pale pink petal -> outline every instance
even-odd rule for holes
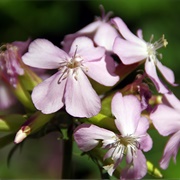
[[[29,51],[22,57],[23,62],[28,65],[34,67],[39,68],[52,69],[56,69],[59,67],[59,63],[63,62],[67,59],[69,58],[69,57],[66,52],[63,51],[49,41],[45,39],[37,39],[31,43],[29,47]]]
[[[96,33],[95,32],[94,40],[97,45],[106,48],[106,50],[112,51],[112,47],[115,39],[118,35],[119,36],[117,31],[109,24],[107,23],[103,23],[98,29]]]
[[[29,45],[31,40],[30,39],[26,39],[28,40],[23,42],[24,41],[16,41],[12,43],[13,45],[18,47],[18,52],[20,56],[22,56],[28,48]]]
[[[113,98],[112,101],[111,107],[113,115],[116,117],[115,123],[119,131],[124,135],[134,134],[135,131],[137,127],[141,112],[141,106],[139,101],[136,97],[132,95],[128,95],[123,97],[121,93],[116,93]]]
[[[134,43],[123,39],[118,37],[115,40],[113,47],[113,52],[117,54],[123,63],[124,64],[132,64],[143,60],[147,58],[147,52],[145,48]]]
[[[137,32],[137,36],[141,39],[143,39],[143,36],[142,29],[138,29]]]
[[[141,46],[146,47],[146,42],[143,40],[134,35],[129,29],[122,19],[118,17],[114,17],[116,18],[111,19],[111,22],[116,26],[123,37],[127,40],[131,42],[137,43],[136,44]]]
[[[38,110],[40,110],[45,114],[49,114],[57,111],[63,107],[64,103],[63,97],[64,93],[64,89],[66,84],[66,79],[62,80],[61,83],[58,83],[62,73],[58,72],[38,85],[34,88],[32,94],[32,98],[33,102]]]
[[[142,116],[139,120],[138,126],[135,133],[133,134],[138,137],[139,137],[139,141],[138,139],[139,144],[139,148],[144,151],[149,151],[152,147],[152,142],[153,144],[151,137],[146,133],[149,127],[149,122],[147,118],[143,117]]]
[[[160,166],[162,169],[166,169],[168,167],[170,159],[172,158],[170,157],[173,157],[175,164],[176,162],[176,156],[178,152],[178,150],[180,146],[180,131],[179,131],[176,133],[171,137],[166,145],[165,149],[164,150],[163,156],[160,162]]]
[[[167,136],[173,133],[178,131],[180,128],[180,112],[168,106],[161,104],[162,105],[158,105],[156,110],[150,114],[150,118],[152,121],[155,127],[161,135],[166,136]]]
[[[76,71],[77,79],[74,76],[73,71],[72,69],[69,73],[69,76],[67,82],[66,90],[65,95],[65,99],[66,111],[73,116],[78,117],[91,117],[98,114],[100,110],[101,106],[100,99],[92,87],[88,79],[81,69],[80,69]]]
[[[97,29],[98,28],[103,24],[103,22],[99,20],[100,21],[96,21],[89,24],[77,32],[77,33],[82,34],[88,33],[87,34],[95,32]]]
[[[74,40],[71,47],[69,54],[73,57],[76,51],[76,54],[83,58],[83,61],[88,61],[97,60],[101,59],[104,55],[105,53],[105,49],[102,47],[94,47],[93,41],[89,38],[84,36],[83,37],[79,37]]]
[[[165,101],[169,101],[167,102],[168,104],[169,105],[175,109],[177,109],[180,113],[180,100],[171,92],[172,93],[168,93],[164,94],[163,102],[165,98],[167,100]]]
[[[61,43],[63,46],[63,50],[67,52],[69,52],[72,42],[76,39],[75,38],[82,36],[86,36],[92,38],[93,38],[94,34],[99,26],[102,24],[102,21],[96,21],[88,25],[82,29],[73,34],[69,34],[65,36],[63,41]]]
[[[147,129],[148,131],[149,126],[149,122],[147,118],[143,117],[142,116],[139,120],[139,122],[135,133],[134,134],[138,136],[140,136],[144,134],[146,134]]]
[[[156,88],[160,94],[161,93],[164,94],[164,93],[168,93],[169,91],[165,86],[160,80],[158,76],[157,77],[156,67],[153,61],[146,60],[145,65],[145,70],[148,76],[153,82],[156,87]]]
[[[173,71],[167,67],[163,65],[162,64],[160,61],[157,61],[157,64],[156,64],[158,68],[164,77],[171,85],[176,85],[174,84],[175,80],[175,79]]]
[[[138,149],[137,154],[133,159],[133,165],[130,165],[132,166],[126,168],[121,171],[121,179],[140,179],[144,177],[146,175],[147,171],[146,159],[142,152],[139,150]]]
[[[92,124],[83,124],[79,126],[75,129],[74,136],[74,138],[78,146],[82,151],[86,152],[91,150],[96,146],[98,145],[101,140],[113,138],[112,137],[116,135],[111,131],[107,130],[103,128],[101,128]]]
[[[115,63],[113,59],[109,56],[105,56],[99,61],[93,61],[84,63],[84,66],[87,67],[87,71],[85,72],[88,76],[96,81],[101,84],[107,86],[112,86],[116,84],[119,80],[119,76],[115,75]]]
[[[145,152],[146,152],[152,149],[153,143],[153,142],[150,136],[148,136],[150,135],[146,133],[146,134],[143,135],[145,136],[140,137],[139,144],[140,145],[139,148]]]

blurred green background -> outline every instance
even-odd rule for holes
[[[107,12],[109,11],[113,11],[115,16],[121,17],[127,24],[130,29],[135,33],[137,29],[142,28],[145,40],[148,41],[153,33],[156,41],[164,34],[169,43],[167,47],[159,51],[163,53],[163,59],[160,61],[165,65],[173,69],[176,79],[176,83],[180,84],[180,75],[179,71],[180,65],[180,0],[101,0],[74,1],[70,0],[58,1],[46,1],[4,0],[0,0],[0,17],[1,21],[0,28],[0,43],[3,43],[15,41],[26,41],[29,37],[33,39],[40,38],[46,38],[58,46],[66,34],[73,33],[77,31],[93,21],[95,16],[100,16],[99,4],[102,4]],[[17,151],[13,157],[10,167],[8,167],[6,162],[8,153],[12,146],[12,144],[0,150],[0,178],[12,178],[52,179],[56,179],[60,178],[61,168],[61,141],[58,140],[58,134],[54,133],[43,138],[36,140],[30,140],[26,143],[21,151]],[[80,152],[79,152],[77,146],[74,151],[73,165],[74,167],[74,177],[78,179],[96,178],[100,178],[100,175],[96,167],[89,158],[79,156]],[[153,162],[157,166],[162,154],[167,138],[161,138],[156,131],[151,132],[151,134],[154,141],[154,146],[151,152],[146,154],[147,158]],[[164,175],[164,178],[180,178],[180,173],[179,169],[180,165],[180,153],[178,154],[176,166],[172,161],[167,171],[162,171]],[[180,88],[178,87],[174,88],[172,87],[173,92],[180,98]],[[149,175],[144,178],[154,178]]]

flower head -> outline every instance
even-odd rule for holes
[[[101,46],[105,48],[106,50],[111,51],[112,51],[112,47],[115,39],[119,35],[116,29],[114,28],[109,20],[109,18],[112,13],[113,12],[107,12],[109,13],[105,14],[104,9],[101,5],[102,17],[100,17],[96,18],[96,20],[83,28],[75,33],[67,35],[65,37],[62,43],[63,47],[63,48],[65,51],[69,51],[71,45],[75,38],[82,36],[86,36],[92,39],[94,43],[98,46]]]
[[[41,110],[43,113],[47,114],[55,112],[62,108],[65,104],[67,112],[73,116],[82,117],[90,117],[97,114],[100,110],[101,105],[100,103],[100,99],[92,87],[86,75],[103,85],[110,86],[114,85],[119,79],[117,76],[112,76],[107,70],[106,66],[112,66],[112,61],[105,61],[105,49],[101,47],[94,47],[93,42],[89,38],[85,37],[79,37],[74,40],[70,49],[69,54],[55,46],[47,40],[43,39],[38,39],[31,43],[29,47],[29,52],[24,55],[23,58],[24,63],[30,66],[45,69],[56,69],[59,71],[35,87],[32,93],[32,99],[37,109]],[[106,78],[106,81],[103,79]]]
[[[141,178],[145,175],[147,170],[145,158],[141,150],[146,151],[150,150],[152,146],[152,141],[150,137],[146,132],[149,126],[148,119],[141,117],[141,106],[139,101],[136,97],[132,95],[128,95],[123,97],[121,93],[117,93],[112,100],[112,112],[115,117],[115,123],[119,133],[117,134],[109,130],[104,129],[94,125],[83,124],[78,127],[75,131],[74,136],[76,142],[81,150],[87,152],[94,148],[101,142],[102,144],[102,148],[108,150],[103,159],[109,158],[113,160],[113,164],[104,167],[111,176],[117,167],[122,161],[125,157],[126,162],[126,166],[124,167],[120,177],[129,178],[134,178],[136,179]]]
[[[166,47],[168,43],[164,36],[154,43],[152,43],[153,35],[152,37],[150,41],[151,42],[145,42],[143,39],[141,30],[138,31],[138,37],[133,34],[132,33],[128,28],[124,22],[119,18],[117,17],[112,19],[112,24],[113,22],[121,34],[123,38],[119,37],[116,38],[113,46],[113,50],[119,57],[124,64],[131,64],[143,61],[145,60],[145,70],[150,79],[151,79],[160,93],[165,93],[169,92],[169,91],[159,78],[156,71],[156,65],[157,67],[164,77],[170,84],[175,85],[174,82],[174,75],[173,71],[168,68],[161,63],[158,59],[158,55],[162,59],[162,55],[157,52],[158,49],[162,47]]]
[[[27,42],[22,42],[16,41],[18,42],[9,43],[5,44],[0,47],[0,74],[1,78],[2,78],[9,83],[14,87],[16,87],[17,81],[17,77],[24,74],[24,70],[22,67],[21,57],[27,48],[29,43],[29,40],[25,41]]]

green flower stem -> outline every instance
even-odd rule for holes
[[[68,126],[67,133],[68,139],[64,139],[63,142],[63,151],[62,168],[62,173],[61,178],[64,179],[71,179],[72,177],[72,160],[73,144],[73,137],[72,139],[73,133],[73,118],[72,121]]]
[[[0,119],[0,132],[16,132],[21,126],[25,121],[27,117],[23,116],[24,115],[15,114],[11,114],[9,115],[1,116]]]
[[[18,100],[27,108],[32,111],[35,111],[36,109],[33,104],[31,98],[31,97],[28,91],[23,88],[20,83],[17,83],[17,87],[16,88],[12,88],[12,90]]]
[[[24,70],[24,74],[23,76],[19,76],[18,78],[24,89],[29,90],[27,91],[32,91],[34,87],[38,85],[38,84],[42,82],[42,79],[38,76],[30,69],[27,67],[25,67]]]
[[[88,120],[88,122],[104,128],[111,130],[116,131],[117,129],[114,122],[114,119],[103,114],[99,113],[98,115],[94,116],[91,118],[86,119],[87,122]],[[84,123],[84,120],[83,121]]]
[[[38,110],[35,114],[30,117],[31,118],[27,120],[24,124],[24,126],[29,126],[30,128],[31,133],[33,133],[37,131],[38,130],[53,118],[55,114],[44,114],[39,111]]]

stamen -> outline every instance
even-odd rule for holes
[[[77,52],[78,46],[79,45],[76,45],[76,47],[73,57],[74,60]]]
[[[150,38],[150,43],[153,41],[154,37],[153,33]]]
[[[64,79],[67,78],[67,75],[68,75],[68,71],[70,71],[66,68],[59,78],[57,83],[60,84]],[[65,73],[67,74],[65,75]],[[65,75],[65,76],[64,75]],[[63,77],[64,76],[64,77]]]
[[[168,43],[166,39],[165,40],[164,36],[163,34],[162,38],[161,38],[153,44],[155,49],[156,50],[164,46],[165,47],[166,47]]]

